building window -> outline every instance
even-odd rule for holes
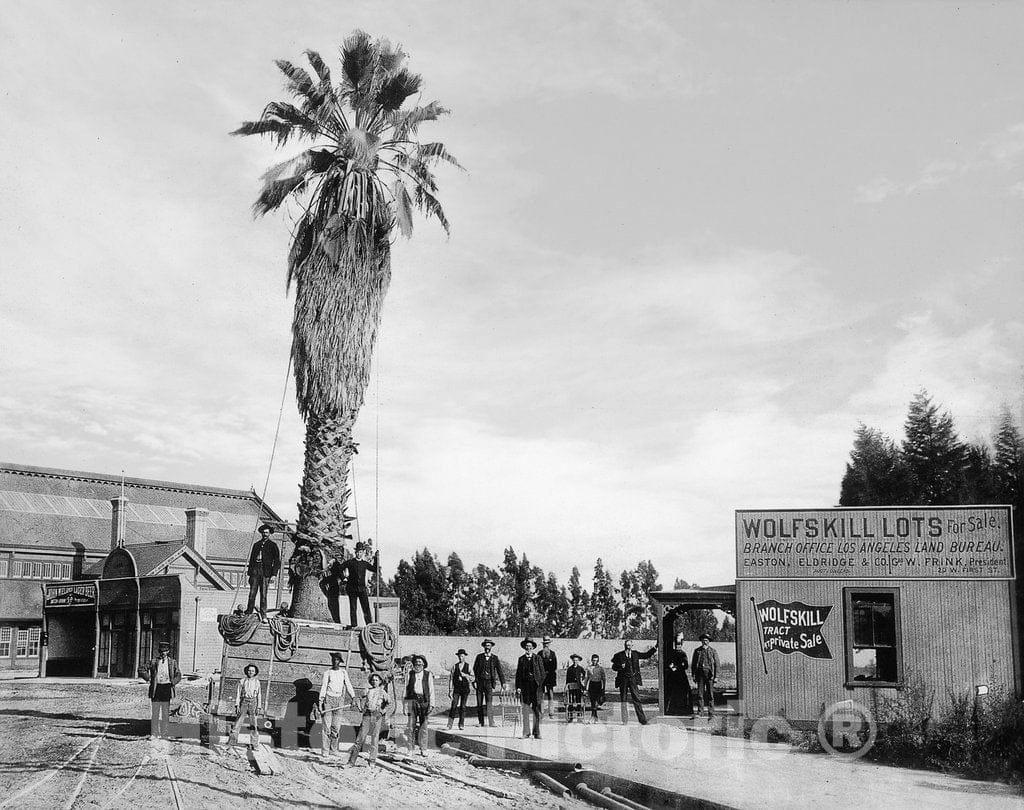
[[[5,658],[10,657],[12,637],[12,627],[2,627],[0,630],[0,658]]]
[[[31,565],[31,578],[37,579],[41,579],[43,575],[42,562],[32,562]]]
[[[28,657],[28,652],[27,654],[29,634],[28,629],[22,628],[17,630],[16,642],[16,658],[23,658]]]
[[[898,687],[903,678],[902,646],[899,590],[895,588],[875,588],[869,589],[845,588],[844,593],[847,686],[856,687]]]
[[[45,579],[51,579],[53,575],[53,564],[49,562],[44,562],[42,565],[42,577]]]
[[[9,562],[6,558],[4,559],[0,559],[0,578],[7,578],[9,573]]]
[[[24,563],[19,560],[12,560],[11,565],[11,574],[10,574],[12,578],[22,578],[23,572]]]
[[[33,628],[29,630],[28,647],[28,657],[38,657],[40,653],[41,628]]]
[[[61,569],[60,574],[60,578],[64,580],[70,580],[72,577],[72,563],[62,563],[60,566]]]

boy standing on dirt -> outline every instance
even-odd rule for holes
[[[244,668],[245,677],[239,681],[236,691],[235,709],[237,717],[229,737],[229,745],[236,745],[244,721],[248,720],[251,728],[250,735],[250,748],[255,749],[259,744],[259,732],[258,717],[262,712],[262,693],[261,684],[258,678],[259,671],[257,666],[250,664]]]
[[[355,742],[351,750],[348,765],[356,765],[359,754],[368,740],[369,744],[369,764],[374,765],[376,761],[381,727],[387,708],[391,703],[383,683],[383,677],[378,673],[370,673],[369,678],[369,688],[363,700],[362,722]]]

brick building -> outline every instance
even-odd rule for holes
[[[54,659],[49,674],[127,675],[151,653],[156,640],[169,640],[183,668],[204,669],[221,654],[215,614],[231,607],[238,583],[244,584],[248,552],[256,529],[261,522],[281,520],[254,492],[30,466],[0,463],[0,670],[39,670],[47,640],[43,632],[44,583],[49,583],[47,615],[58,619],[47,633],[66,654]],[[79,587],[61,589],[58,584],[79,581]],[[273,585],[268,597],[273,605],[279,597]]]

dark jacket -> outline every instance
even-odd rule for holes
[[[665,677],[667,683],[688,683],[687,673],[688,665],[687,657],[684,651],[680,649],[675,649],[668,653],[666,662]]]
[[[373,562],[352,558],[342,562],[338,570],[339,573],[348,573],[345,588],[346,594],[360,595],[367,594],[366,575],[367,571],[377,571],[377,565]]]
[[[177,661],[168,655],[167,662],[169,679],[172,687],[170,696],[174,697],[174,686],[180,682],[182,676]],[[157,683],[157,670],[160,662],[159,657],[152,659],[149,663],[149,682],[148,695],[151,700],[154,696]]]
[[[574,664],[568,667],[566,673],[566,686],[584,687],[588,681],[587,671],[581,666]]]
[[[692,666],[691,671],[695,680],[699,678],[708,677],[713,680],[717,678],[719,663],[719,658],[716,650],[709,645],[706,649],[702,646],[696,648],[691,657]]]
[[[250,555],[247,572],[250,579],[255,578],[269,579],[275,576],[280,568],[280,555],[276,544],[273,540],[261,538],[254,543]]]
[[[503,689],[505,686],[505,677],[501,663],[497,656],[492,653],[488,660],[483,652],[476,656],[473,666],[473,672],[478,690],[489,685],[492,689],[499,684]]]
[[[545,681],[546,675],[544,664],[539,655],[535,654],[531,657],[525,654],[519,657],[515,679],[515,689],[522,692],[526,695],[542,687]]]
[[[657,647],[653,646],[644,653],[639,653],[634,650],[630,651],[628,657],[625,649],[615,653],[612,659],[612,669],[617,672],[616,685],[620,687],[630,681],[637,686],[642,685],[642,678],[640,672],[640,661],[648,659],[656,653]]]
[[[473,676],[469,663],[462,664],[456,663],[452,668],[450,672],[450,686],[453,694],[470,694]]]
[[[543,648],[536,654],[542,658],[546,675],[545,677],[544,686],[552,688],[557,685],[557,671],[558,667],[557,656],[555,652],[549,648],[544,650]]]

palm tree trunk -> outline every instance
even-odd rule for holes
[[[325,417],[312,414],[307,415],[304,472],[300,493],[299,516],[296,535],[296,548],[291,560],[293,579],[292,616],[331,622],[325,595],[320,587],[325,561],[323,547],[344,545],[352,518],[347,516],[345,509],[350,493],[348,482],[349,467],[355,450],[352,435],[355,419],[355,413]]]

